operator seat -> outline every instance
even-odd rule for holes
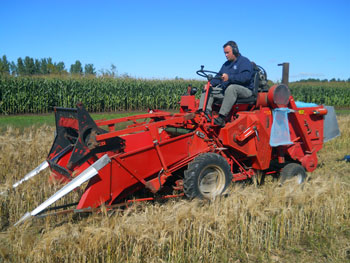
[[[254,75],[254,87],[252,91],[253,95],[247,98],[237,98],[236,103],[237,104],[255,104],[256,102],[259,89],[260,81],[259,73],[257,70]],[[254,62],[253,66],[255,64]]]

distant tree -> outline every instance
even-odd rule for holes
[[[49,73],[50,74],[65,74],[68,72],[65,69],[65,67],[64,62],[54,63],[52,63],[52,59],[50,57],[48,60],[48,65],[47,65]]]
[[[17,74],[23,76],[21,75],[25,75],[26,73],[25,67],[23,62],[22,58],[18,58],[17,61]]]
[[[6,55],[3,55],[2,60],[0,57],[0,74],[10,74],[10,64],[7,59]]]
[[[35,71],[35,75],[37,75],[41,74],[41,65],[40,60],[36,59],[35,58],[34,65]]]
[[[110,70],[106,70],[104,69],[100,70],[100,72],[103,77],[116,77],[118,73],[117,74],[117,69],[115,65],[113,64],[111,64],[111,68]]]
[[[36,75],[62,74],[68,74],[64,62],[53,62],[52,58],[33,59],[27,55],[23,60],[20,56],[17,60],[17,63],[8,61],[6,55],[3,55],[0,59],[0,74],[12,74],[13,76]],[[86,75],[92,75],[96,76],[96,70],[92,64],[86,64],[83,71],[82,63],[78,60],[70,66],[70,74],[77,74],[82,75],[83,73]],[[109,76],[116,76],[116,68],[112,63],[111,68],[112,69],[107,71]]]
[[[309,78],[305,81],[308,82],[320,82],[320,79],[310,78]]]
[[[133,78],[127,73],[123,73],[121,76],[121,78],[128,79],[129,78]]]
[[[56,64],[55,62],[55,65],[56,69],[59,74],[66,73],[65,66],[64,62],[60,62]]]
[[[49,74],[48,67],[48,63],[46,58],[42,58],[44,59],[41,59],[40,64],[40,74],[47,75],[45,74]]]
[[[80,61],[78,60],[74,63],[76,64],[72,64],[70,68],[70,73],[73,74],[82,74],[83,72],[82,65]]]
[[[52,74],[55,73],[55,66],[53,62],[52,63],[52,58],[48,58],[47,61],[47,68],[48,74]]]
[[[330,82],[336,82],[336,80],[337,79],[334,78],[330,79]]]
[[[25,74],[28,75],[34,75],[35,71],[35,66],[33,58],[31,58],[28,56],[26,56],[24,60]]]
[[[113,64],[111,64],[111,68],[110,72],[111,70],[111,75],[114,77],[118,76],[117,75],[117,69],[115,65]]]
[[[60,61],[62,62],[58,62],[56,65],[56,67],[59,73],[62,73],[65,69],[64,62]]]
[[[93,65],[93,64],[87,64],[85,65],[85,69],[84,71],[85,75],[94,75],[95,77],[96,73],[95,69]]]
[[[18,75],[18,71],[17,66],[13,61],[10,63],[10,69],[11,73],[13,76]]]

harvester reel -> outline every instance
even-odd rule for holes
[[[191,199],[195,198],[206,199],[213,199],[218,196],[223,194],[229,185],[232,180],[232,175],[230,167],[226,160],[221,156],[217,154],[213,153],[206,153],[200,155],[193,160],[189,165],[187,169],[184,174],[184,191],[185,195]]]
[[[307,175],[305,170],[303,166],[297,163],[290,163],[285,166],[282,169],[280,173],[279,184],[282,185],[288,182],[295,182],[298,184],[302,184],[306,179]]]

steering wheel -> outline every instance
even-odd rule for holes
[[[222,75],[217,72],[206,70],[204,70],[204,66],[202,65],[201,64],[201,69],[197,71],[196,70],[196,74],[202,77],[208,78],[206,79],[209,81],[213,79],[221,79]],[[214,74],[215,74],[215,76],[211,75]]]

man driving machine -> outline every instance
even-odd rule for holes
[[[227,61],[222,66],[218,73],[210,82],[210,87],[211,89],[207,101],[205,113],[206,115],[211,116],[212,112],[212,103],[217,100],[222,102],[218,117],[214,119],[214,124],[222,127],[225,125],[227,116],[238,98],[247,98],[253,95],[252,91],[254,87],[254,71],[253,66],[249,59],[240,54],[236,42],[232,41],[228,41],[223,47]],[[206,91],[204,90],[201,96],[198,112],[202,112]]]

